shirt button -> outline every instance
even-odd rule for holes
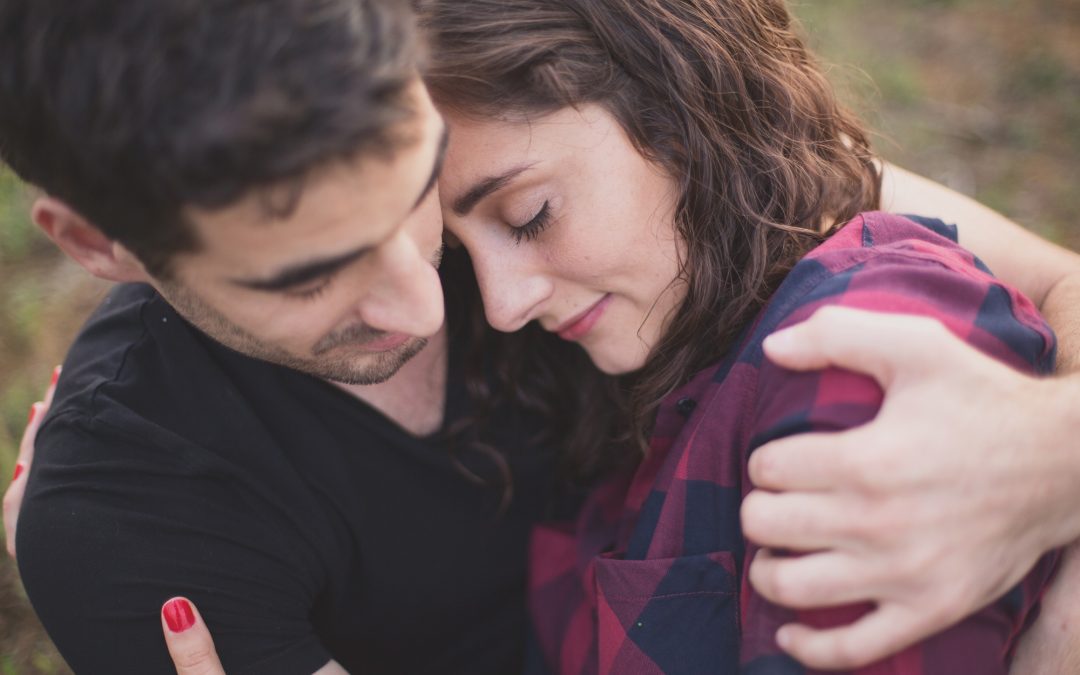
[[[689,397],[685,397],[678,400],[675,407],[678,413],[688,418],[695,409],[697,404],[695,400]]]

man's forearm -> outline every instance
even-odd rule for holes
[[[1058,341],[1058,350],[1057,367],[1058,373],[1080,378],[1080,339],[1080,273],[1061,278],[1050,290],[1041,304],[1040,310],[1057,335]]]

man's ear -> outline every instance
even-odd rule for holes
[[[51,240],[78,264],[97,277],[116,282],[149,282],[151,278],[136,257],[121,244],[111,239],[65,203],[52,197],[45,196],[37,198],[31,209],[32,219]]]

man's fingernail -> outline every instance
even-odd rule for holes
[[[61,366],[59,365],[54,368],[51,378],[50,386],[54,386],[58,381],[61,371]]]
[[[195,622],[195,616],[191,605],[185,598],[175,598],[165,603],[162,609],[162,613],[169,629],[174,633],[181,633],[192,627]]]
[[[35,417],[37,409],[37,405],[35,402],[30,408],[27,425],[28,424],[32,423]]]
[[[794,346],[794,342],[789,330],[783,330],[766,336],[763,342],[763,346],[769,350],[778,351],[788,351]]]
[[[18,479],[24,470],[24,465],[20,462],[21,463],[16,463],[13,474],[12,481],[14,481]]]

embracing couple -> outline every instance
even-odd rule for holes
[[[1061,334],[1060,361],[1074,360],[1078,261],[963,198],[878,161],[862,124],[837,102],[779,0],[424,0],[413,5],[389,0],[0,0],[0,153],[21,178],[41,189],[32,218],[57,245],[93,275],[119,282],[78,337],[46,402],[36,405],[5,505],[5,525],[31,602],[76,673],[172,673],[207,672],[215,649],[228,673],[800,673],[827,668],[886,673],[1066,672],[1074,652],[1068,591],[1077,584],[1065,546],[1080,535],[1080,458],[1069,451],[1075,378],[1049,379]]]

